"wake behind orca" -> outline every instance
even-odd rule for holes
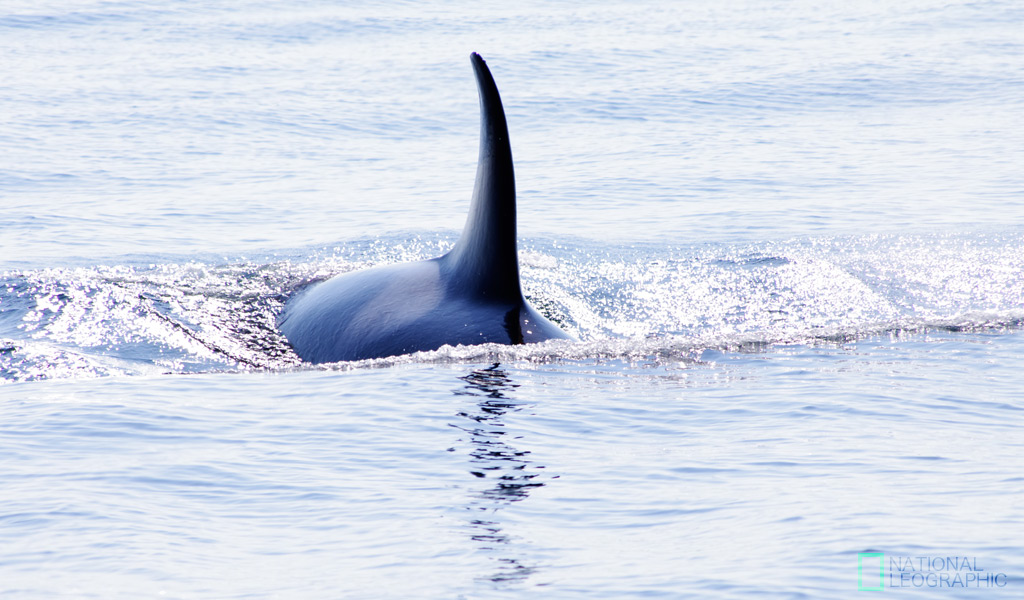
[[[309,288],[288,302],[277,324],[298,355],[305,361],[319,363],[377,358],[436,349],[444,345],[469,345],[485,343],[517,344],[572,338],[529,305],[521,291],[517,251],[514,171],[506,120],[497,87],[483,59],[474,52],[471,56],[479,91],[481,114],[480,155],[470,210],[463,232],[452,250],[443,256],[425,261],[385,266],[343,274]]]

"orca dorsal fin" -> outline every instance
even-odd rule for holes
[[[505,114],[495,82],[485,62],[479,54],[472,52],[471,57],[478,85],[481,114],[480,148],[475,184],[469,214],[460,238],[446,258],[454,269],[461,289],[471,292],[478,297],[499,302],[522,301],[517,254],[515,184],[513,164]]]

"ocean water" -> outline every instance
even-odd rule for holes
[[[1019,598],[1024,591],[1024,170],[1024,7],[1015,2],[566,2],[487,6],[474,2],[151,2],[7,0],[0,13],[0,598],[850,598],[884,594],[952,598]],[[312,367],[299,362],[273,324],[289,293],[311,281],[367,266],[438,256],[452,245],[465,218],[477,157],[478,111],[469,52],[483,54],[504,97],[517,172],[522,283],[533,304],[580,340],[513,347],[461,347],[386,359]]]

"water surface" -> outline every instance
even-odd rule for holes
[[[883,552],[886,558],[968,556],[1002,586],[887,589],[892,595],[1015,598],[1024,582],[1022,375],[1024,302],[1022,9],[1013,2],[817,3],[527,3],[495,8],[469,2],[276,5],[259,0],[200,7],[186,2],[15,1],[0,7],[0,542],[0,595],[15,598],[390,598],[855,597],[859,553]],[[437,256],[449,249],[463,223],[475,170],[479,107],[467,55],[483,54],[503,94],[516,162],[523,286],[532,303],[581,340],[524,347],[480,346],[314,368],[301,364],[275,329],[276,316],[289,295],[306,283],[358,268]],[[901,574],[887,561],[889,588]]]

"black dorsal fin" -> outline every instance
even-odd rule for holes
[[[517,255],[515,185],[513,164],[505,115],[498,91],[489,69],[478,53],[472,53],[471,58],[478,84],[481,113],[481,126],[479,160],[470,211],[463,231],[456,245],[446,257],[454,270],[461,289],[478,297],[499,302],[522,301]]]

